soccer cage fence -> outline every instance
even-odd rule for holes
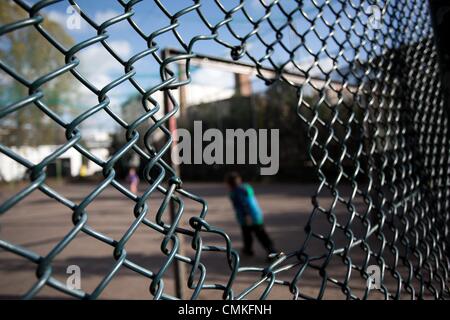
[[[283,287],[286,299],[323,299],[330,287],[338,288],[343,299],[418,299],[425,298],[444,299],[449,297],[449,225],[450,183],[448,83],[450,53],[442,35],[448,30],[449,5],[442,1],[410,0],[268,0],[250,1],[196,0],[173,3],[166,1],[114,0],[122,12],[99,23],[79,0],[45,0],[39,1],[14,0],[1,2],[0,47],[1,86],[6,89],[12,83],[21,89],[13,94],[2,93],[0,115],[3,132],[10,126],[28,126],[41,114],[64,131],[63,142],[40,162],[32,162],[2,139],[0,153],[27,169],[26,186],[0,203],[0,227],[4,216],[15,214],[15,208],[32,193],[38,192],[69,209],[72,228],[44,255],[4,238],[0,228],[0,249],[34,264],[36,280],[22,298],[31,299],[47,286],[69,296],[82,299],[97,299],[121,269],[126,268],[148,282],[150,296],[156,299],[196,298],[208,290],[219,292],[223,299],[244,299],[257,292],[257,298],[268,299],[275,287]],[[204,63],[227,68],[237,73],[253,73],[268,86],[283,84],[296,92],[296,101],[291,107],[302,122],[307,143],[305,153],[318,184],[311,198],[311,210],[307,224],[303,227],[305,238],[294,252],[279,252],[265,267],[242,267],[239,253],[226,233],[208,222],[208,206],[204,199],[184,188],[182,176],[169,157],[174,147],[174,132],[180,105],[179,92],[191,84],[191,66]],[[114,261],[94,290],[88,292],[71,288],[53,275],[53,263],[60,253],[81,234],[109,246]],[[73,150],[102,168],[102,179],[82,200],[73,201],[48,184],[47,167],[68,150]],[[124,198],[134,202],[134,209],[126,214],[135,217],[121,238],[112,238],[89,225],[90,208],[106,187],[114,187]],[[102,159],[85,147],[81,125],[100,112],[106,112],[111,122],[123,129],[123,143],[106,159]],[[70,120],[53,108],[49,96],[50,84],[68,75],[87,92],[96,96],[98,101]],[[98,44],[123,70],[103,86],[95,85],[82,71],[83,51]],[[156,269],[137,263],[127,253],[127,244],[139,227],[162,235],[160,246],[161,265]],[[81,23],[92,31],[92,36],[70,43],[56,36],[49,24],[52,15],[45,13],[57,5],[71,8]],[[117,176],[115,165],[130,153],[139,158],[143,168],[145,191],[135,195]],[[125,120],[111,106],[111,92],[123,83],[130,83],[138,97],[139,116]],[[125,59],[111,44],[119,25],[126,25],[146,48]],[[22,35],[31,29],[60,55],[41,69],[33,59],[35,47]],[[211,280],[203,260],[205,253],[223,261],[222,273],[228,279],[222,283]],[[143,58],[150,58],[159,75],[152,86],[143,86],[138,76]],[[137,15],[147,4],[165,23],[148,31],[142,27]],[[228,58],[215,58],[201,52],[207,43],[218,45],[227,52]],[[177,289],[175,295],[167,293],[164,283],[170,267],[175,270]],[[195,201],[201,209],[184,226],[185,201]],[[313,273],[317,294],[312,295],[303,289],[305,275]],[[21,38],[27,60],[19,65],[13,43]],[[243,290],[234,289],[237,278],[243,274],[252,279],[252,284]],[[373,288],[366,285],[371,279],[374,265],[378,267],[380,282]],[[158,207],[148,205],[148,201],[156,192],[164,197]],[[176,49],[166,50],[161,38],[172,36]],[[222,245],[209,245],[210,235],[220,237]],[[163,137],[164,143],[154,147],[152,138],[156,134]],[[73,86],[58,88],[63,94],[73,94]],[[33,112],[33,118],[16,117],[19,112]],[[161,93],[165,96],[163,105],[154,97]],[[190,250],[183,250],[182,237]],[[99,66],[97,73],[107,72]]]

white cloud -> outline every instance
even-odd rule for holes
[[[64,26],[66,25],[67,17],[68,17],[66,13],[60,12],[61,11],[51,10],[47,15],[48,18],[53,21],[58,23],[59,24]]]
[[[104,47],[99,45],[89,47],[78,54],[78,56],[81,61],[81,72],[100,89],[112,81],[118,74],[122,73],[124,69],[122,65],[116,61]],[[130,43],[126,41],[110,41],[109,44],[120,57],[127,57],[131,54],[132,50]]]
[[[100,24],[112,18],[120,15],[120,13],[116,11],[111,9],[106,9],[108,10],[100,11],[96,12],[94,19],[94,21],[98,24]]]
[[[95,45],[87,48],[76,55],[81,61],[81,65],[77,68],[84,77],[94,84],[96,88],[101,89],[110,83],[124,73],[124,69],[122,65],[115,60],[101,45]],[[98,97],[94,94],[86,87],[79,82],[74,91],[76,92],[73,98],[77,105],[81,106],[84,112],[87,107],[95,106],[98,102]],[[82,128],[94,128],[98,130],[104,130],[109,131],[113,130],[115,123],[110,117],[105,115],[101,112],[104,116],[97,115],[83,122]],[[110,107],[117,113],[118,108],[128,96],[128,94],[123,87],[118,87],[113,90],[113,94],[109,94],[110,100]],[[129,56],[132,50],[131,45],[126,41],[110,41],[109,44],[120,56]]]
[[[96,44],[88,47],[82,50],[75,55],[81,60],[77,70],[98,89],[101,89],[123,74],[124,72],[124,67],[112,57],[110,53],[100,44]],[[76,106],[80,106],[80,112],[84,111],[88,108],[98,104],[98,97],[82,84],[78,82],[68,96]],[[53,21],[59,24],[70,33],[77,32],[84,32],[90,28],[89,24],[82,18],[80,20],[80,29],[69,29],[67,19],[71,16],[64,10],[54,10],[48,12],[47,17]],[[112,131],[116,123],[108,116],[102,113],[85,121],[82,126],[84,128],[93,128],[97,130]],[[107,40],[109,45],[119,56],[125,60],[129,58],[133,52],[131,44],[126,40]],[[113,94],[110,95],[111,107],[117,113],[118,108],[129,95],[126,91],[126,87],[118,87],[113,90]],[[121,14],[111,9],[104,10],[96,12],[92,18],[98,25]],[[4,81],[0,77],[0,82]]]
[[[234,77],[233,73],[214,69],[205,67],[201,67],[201,68],[194,72],[192,72],[192,77],[193,83],[200,85],[211,86],[222,88],[227,88],[234,87]]]
[[[233,73],[215,69],[206,67],[201,67],[201,68],[192,73],[192,84],[189,85],[187,89],[187,101],[188,105],[192,105],[231,98],[235,92],[235,81]]]

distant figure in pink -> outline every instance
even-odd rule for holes
[[[128,176],[127,177],[127,181],[130,185],[130,191],[135,194],[137,194],[138,190],[139,180],[140,182],[139,177],[134,167],[131,167],[129,170]]]

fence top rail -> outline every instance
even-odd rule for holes
[[[214,56],[195,53],[189,59],[189,64],[205,67],[211,67],[219,70],[226,71],[238,74],[253,75],[261,75],[263,79],[269,79],[273,81],[279,80],[281,76],[286,80],[294,85],[299,86],[305,83],[311,83],[317,86],[321,86],[330,84],[335,86],[342,87],[344,81],[338,81],[331,79],[327,80],[314,76],[309,75],[306,77],[300,73],[289,71],[285,69],[281,71],[277,70],[277,69],[264,66],[256,66],[250,62],[236,61],[224,58]],[[183,55],[187,53],[173,48],[168,48],[164,50],[167,52],[167,57],[173,56]],[[187,64],[187,60],[182,59],[175,62],[178,64],[184,66]],[[357,88],[353,85],[346,85],[350,88]]]

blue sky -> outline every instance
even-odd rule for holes
[[[129,25],[127,21],[125,21],[108,28],[110,36],[108,40],[112,47],[123,53],[124,58],[129,57],[138,52],[145,50],[146,44]],[[169,24],[169,20],[157,6],[153,0],[145,0],[134,7],[135,14],[133,19],[143,31],[147,34]],[[78,5],[94,20],[99,23],[123,13],[123,7],[115,0],[77,0]],[[179,19],[181,26],[177,29],[186,42],[198,34],[209,34],[209,30],[201,22],[196,12],[192,12]],[[306,35],[304,42],[310,50],[316,53],[322,48],[322,42],[318,40],[318,36],[325,37],[331,32],[324,21],[317,19],[313,26],[318,35],[311,32]],[[194,51],[221,57],[229,58],[229,50],[213,41],[197,42]],[[213,0],[203,0],[201,10],[212,24],[223,20],[224,15]],[[59,21],[62,25],[67,17],[66,11],[68,2],[63,0],[62,2],[48,7],[43,11],[53,19]],[[246,17],[240,11],[233,15],[232,27],[241,35],[247,34],[252,28]],[[160,48],[171,47],[182,48],[171,32],[156,37],[157,42]],[[96,34],[85,22],[80,30],[69,30],[70,34],[78,41],[86,40]],[[264,15],[264,7],[256,0],[247,0],[245,7],[255,20]],[[167,0],[162,2],[169,12],[174,13],[194,2],[190,0]],[[326,5],[323,14],[324,20],[332,22],[336,19],[332,9],[338,11],[343,8],[342,1],[334,0],[331,5]],[[255,57],[260,58],[265,54],[265,48],[254,35],[248,42],[248,48]],[[336,40],[329,38],[326,42],[326,47],[329,52],[336,52],[338,48],[337,41],[345,41],[345,36],[338,28],[335,33]],[[301,33],[312,27],[299,12],[293,15],[295,26]],[[293,47],[300,43],[301,39],[287,29],[283,34],[287,47]],[[311,0],[304,2],[302,9],[311,19],[319,14],[319,10],[313,6]],[[271,18],[275,25],[279,26],[287,20],[278,8],[274,7],[271,14]],[[264,35],[268,41],[274,40],[275,34],[267,22],[260,25],[260,34]],[[282,62],[288,59],[288,54],[280,46],[276,46],[273,58],[278,62]],[[238,44],[237,40],[232,37],[225,27],[221,27],[219,34],[220,38],[233,44]],[[302,47],[297,53],[297,61],[304,63],[311,61],[312,56]],[[143,78],[158,78],[158,70],[150,67],[145,74],[137,75]],[[293,0],[281,0],[286,11],[293,11],[298,4]],[[350,20],[342,13],[339,20],[344,28],[349,28],[351,24]],[[227,10],[238,4],[238,0],[220,1],[227,4]],[[350,15],[355,12],[350,6],[346,6],[346,10]],[[316,5],[319,6],[326,2],[325,0],[315,0]],[[349,40],[358,45],[358,37],[355,36]],[[353,50],[347,43],[346,52],[352,54]],[[326,58],[326,54],[321,54],[322,58]],[[360,1],[353,1],[356,5]]]
[[[353,59],[355,52],[352,47],[360,45],[361,38],[352,33],[349,38],[339,27],[334,29],[334,38],[328,37],[330,30],[326,22],[334,24],[336,20],[335,12],[340,12],[339,21],[343,29],[352,28],[352,21],[346,15],[354,16],[357,12],[342,0],[311,0],[303,2],[302,11],[307,17],[303,16],[298,9],[293,15],[293,24],[300,33],[307,33],[303,40],[287,28],[283,33],[284,42],[290,49],[302,43],[304,46],[296,52],[295,59],[301,69],[320,76],[320,69],[312,66],[315,57],[305,49],[305,45],[315,55],[324,46],[340,67],[346,63],[338,54],[338,42],[351,41],[344,44],[345,55],[349,60]],[[123,67],[113,59],[100,43],[81,50],[78,55],[81,61],[79,68],[88,79],[100,89],[123,73]],[[134,31],[126,20],[108,28],[108,44],[125,60],[147,48],[145,41]],[[133,19],[146,35],[170,24],[169,20],[157,6],[153,0],[145,0],[135,6]],[[115,0],[77,0],[76,2],[89,17],[99,24],[124,12],[123,7]],[[96,35],[95,30],[82,20],[81,29],[70,30],[66,28],[68,1],[62,1],[45,8],[42,12],[65,27],[67,32],[79,43]],[[149,56],[135,63],[137,73],[135,77],[143,87],[150,87],[160,83],[158,64]],[[200,34],[209,36],[210,32],[204,25],[195,11],[179,18],[180,27],[177,28],[185,42]],[[232,85],[232,74],[222,72],[208,73],[201,69],[191,69],[194,82],[227,87]],[[195,43],[194,52],[226,58],[230,58],[230,50],[212,41],[203,41]],[[112,99],[112,104],[117,110],[123,102],[137,92],[130,84],[126,83],[112,90],[109,95]],[[203,0],[201,10],[213,26],[224,19],[224,14],[213,0]],[[233,15],[232,27],[241,37],[252,30],[252,26],[242,12]],[[168,47],[181,49],[182,47],[171,32],[167,32],[155,39],[160,49]],[[165,8],[172,14],[192,4],[193,0],[160,0]],[[255,21],[266,12],[259,0],[247,0],[244,6]],[[258,59],[266,55],[266,49],[254,35],[247,43],[249,52]],[[260,32],[269,43],[275,39],[275,33],[267,22],[260,24]],[[271,20],[277,27],[285,23],[286,18],[278,8],[272,7]],[[333,68],[333,60],[323,52],[319,56],[319,65],[326,72]],[[278,64],[286,61],[290,56],[277,44],[273,57]],[[219,38],[234,45],[240,44],[223,26],[219,32]],[[85,90],[80,95],[84,104],[89,105],[95,104],[96,97]],[[280,0],[286,11],[291,12],[299,5],[296,0]],[[322,13],[322,19],[316,19],[313,24],[315,33],[306,31],[312,29],[308,19],[312,20],[321,12],[316,8],[328,3]],[[221,3],[228,9],[238,5],[238,0],[222,0]],[[355,32],[362,32],[361,23],[355,23]],[[357,7],[363,0],[353,0],[353,6]],[[34,3],[38,0],[28,0],[29,3]],[[323,42],[318,39],[327,37]],[[271,0],[261,0],[267,3]],[[345,8],[345,14],[341,9]]]

